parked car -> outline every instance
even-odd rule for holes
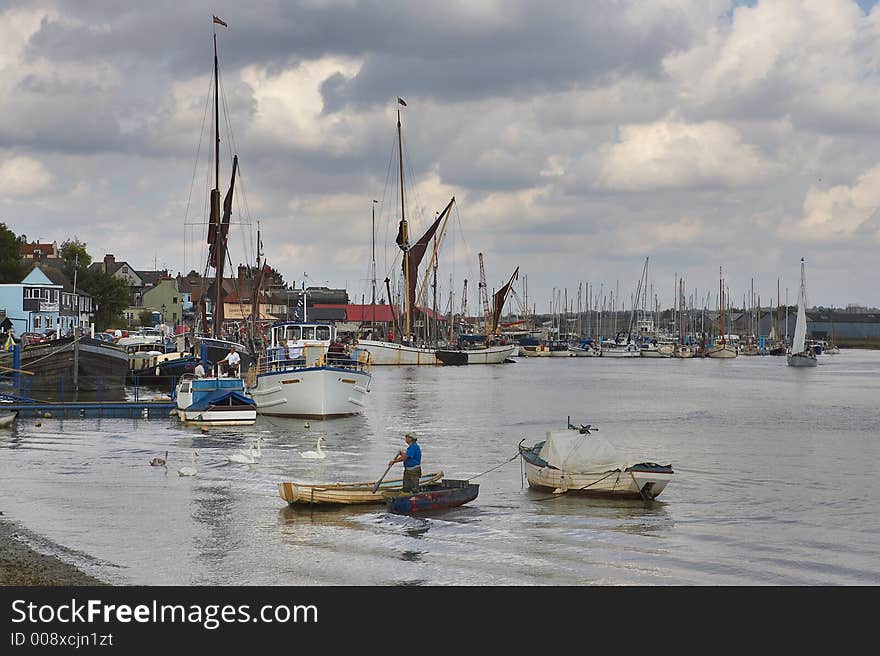
[[[45,343],[51,340],[43,333],[29,332],[25,332],[20,336],[21,342],[24,345]]]

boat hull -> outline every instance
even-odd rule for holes
[[[601,357],[627,358],[636,357],[640,357],[639,350],[625,347],[615,348],[602,347],[601,352]]]
[[[541,345],[535,346],[520,346],[519,355],[525,357],[550,357],[551,353],[548,347]]]
[[[287,369],[258,374],[256,385],[248,390],[254,400],[259,414],[274,416],[324,419],[356,415],[363,411],[366,395],[369,391],[371,376],[368,372],[339,367],[307,367]]]
[[[371,365],[436,365],[441,364],[437,357],[434,349],[412,347],[394,343],[371,340],[358,340],[358,347],[369,352]]]
[[[386,503],[388,494],[402,491],[402,478],[385,480],[381,482],[375,492],[372,491],[376,483],[375,481],[351,483],[340,483],[316,484],[292,482],[283,482],[278,484],[279,496],[290,505],[337,505],[382,504]],[[443,471],[423,475],[419,482],[420,486],[434,484],[443,478]]]
[[[652,499],[657,497],[664,489],[674,474],[671,468],[634,466],[621,471],[586,473],[572,473],[547,466],[541,466],[530,461],[523,452],[529,450],[522,446],[520,452],[529,486],[539,491],[557,493],[575,493],[579,495],[628,499],[644,499],[646,494]]]
[[[441,483],[427,486],[412,494],[403,494],[388,499],[386,505],[386,511],[396,514],[410,514],[442,510],[460,506],[473,500],[478,496],[479,486],[468,481],[444,479]]]
[[[440,363],[445,365],[498,364],[503,363],[507,358],[515,356],[520,348],[516,344],[493,346],[484,348],[452,350],[445,350],[439,349],[435,351],[435,356]]]
[[[735,347],[729,344],[718,344],[711,347],[705,352],[704,357],[719,359],[728,359],[737,357],[737,351]]]
[[[108,343],[82,336],[76,345],[74,338],[63,338],[40,344],[33,344],[22,349],[20,369],[32,372],[34,376],[21,376],[22,389],[45,391],[77,390],[86,392],[99,391],[124,390],[129,360],[127,352],[123,349]],[[4,365],[11,366],[11,355],[2,361]]]
[[[815,355],[808,353],[800,353],[794,354],[787,355],[787,365],[794,367],[813,367],[817,366],[817,359]]]

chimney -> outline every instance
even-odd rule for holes
[[[243,286],[247,279],[247,266],[239,264],[238,269],[238,276],[239,286]]]
[[[106,273],[109,266],[115,263],[115,256],[112,254],[105,254],[103,262],[103,268]]]

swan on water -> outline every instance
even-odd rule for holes
[[[166,466],[168,454],[168,451],[165,451],[165,455],[163,459],[163,457],[156,457],[151,460],[149,464],[152,466]]]
[[[192,456],[191,454],[192,463],[192,467],[185,466],[179,469],[178,472],[179,476],[195,476],[197,472],[195,462],[196,456],[198,455],[196,451],[192,449]]]
[[[326,455],[321,449],[321,442],[325,439],[322,437],[318,437],[316,445],[316,451],[307,451],[300,454],[302,458],[315,459],[322,459],[326,457]]]
[[[245,464],[254,464],[256,461],[254,457],[255,452],[253,446],[251,446],[248,452],[240,451],[226,456],[229,462]]]
[[[260,435],[255,441],[253,446],[251,450],[253,459],[258,459],[262,457],[261,442],[264,438]]]

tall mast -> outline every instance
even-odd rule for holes
[[[398,105],[397,114],[398,119],[397,123],[399,154],[399,169],[401,212],[401,235],[403,246],[403,263],[404,279],[406,291],[405,306],[405,324],[404,337],[408,340],[411,336],[411,312],[409,294],[410,285],[408,228],[405,216],[404,175],[402,152],[402,132],[400,116],[400,110]],[[402,100],[398,98],[399,105],[404,104]]]
[[[372,252],[371,269],[371,298],[372,314],[371,329],[371,338],[376,339],[372,333],[375,329],[376,293],[376,269],[375,246],[375,205],[379,202],[374,199],[371,204],[372,212],[372,229],[371,248]]]
[[[220,245],[222,241],[220,221],[219,160],[220,143],[219,130],[219,72],[216,28],[213,36],[214,50],[214,110],[215,138],[215,184],[211,199],[212,222],[216,223],[215,236],[216,241],[215,250],[217,259],[215,269],[215,298],[212,327],[213,337],[218,338],[222,336],[222,305],[223,301],[222,288],[222,266],[221,261],[225,264],[225,253],[221,252]]]

